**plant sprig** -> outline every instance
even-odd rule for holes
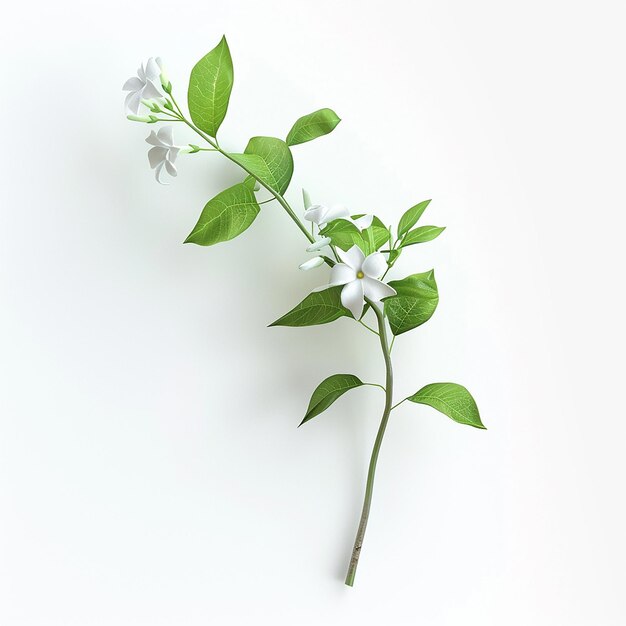
[[[334,374],[324,379],[313,392],[301,425],[320,415],[347,392],[362,386],[380,387],[385,395],[383,413],[370,458],[363,508],[345,583],[353,586],[370,511],[376,467],[385,431],[392,411],[407,401],[430,406],[458,423],[484,429],[475,401],[465,387],[454,383],[431,383],[394,404],[393,371],[391,353],[397,337],[422,325],[432,317],[438,305],[439,296],[433,270],[413,274],[385,283],[385,279],[406,248],[433,240],[443,232],[443,227],[417,225],[431,200],[425,200],[408,209],[401,217],[395,232],[377,216],[348,211],[345,207],[330,207],[312,204],[308,193],[304,192],[304,219],[312,222],[309,230],[285,197],[293,172],[292,148],[331,133],[341,121],[332,109],[326,107],[297,119],[284,138],[252,136],[243,152],[229,152],[220,146],[216,135],[226,116],[234,82],[233,62],[225,36],[217,46],[203,57],[192,69],[187,96],[188,116],[179,105],[160,59],[150,59],[124,87],[131,120],[146,123],[177,122],[185,125],[201,138],[205,145],[190,144],[182,148],[174,144],[171,127],[162,127],[146,139],[150,143],[149,160],[160,183],[163,172],[176,176],[175,162],[180,154],[217,153],[238,166],[242,172],[242,180],[208,200],[185,243],[209,246],[238,237],[252,225],[264,204],[277,201],[310,244],[308,250],[319,254],[301,265],[302,270],[326,264],[331,270],[328,285],[314,291],[269,326],[298,327],[327,324],[344,317],[355,321],[378,338],[385,365],[385,384],[364,382],[353,374]],[[370,311],[376,319],[376,329],[363,320]],[[257,195],[262,190],[271,195],[261,201]],[[138,115],[141,105],[149,110],[149,115]],[[330,254],[321,253],[327,247]]]

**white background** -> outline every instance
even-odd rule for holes
[[[13,3],[3,9],[0,260],[0,622],[3,626],[425,624],[432,626],[620,625],[625,623],[624,390],[625,54],[623,2],[600,1],[352,2],[225,1],[98,4],[65,1]],[[237,76],[221,138],[227,148],[240,151],[251,134],[285,136],[296,117],[327,105],[344,119],[331,136],[294,148],[296,170],[288,198],[299,208],[301,185],[319,202],[347,204],[356,211],[375,211],[391,223],[418,200],[434,198],[423,221],[449,227],[441,238],[404,254],[395,277],[436,267],[441,306],[430,323],[398,340],[394,352],[399,397],[437,380],[459,381],[475,394],[488,432],[463,427],[426,407],[406,404],[394,412],[382,450],[372,513],[354,589],[342,585],[361,507],[367,462],[384,400],[376,388],[356,390],[301,430],[296,428],[316,384],[331,373],[350,372],[373,381],[384,375],[376,338],[347,320],[309,329],[265,328],[328,275],[325,269],[301,274],[305,242],[279,207],[268,204],[250,230],[233,242],[210,248],[182,244],[207,199],[239,178],[234,168],[207,154],[179,158],[179,176],[169,188],[156,185],[146,160],[148,127],[124,120],[121,85],[148,56],[163,56],[181,101],[191,66],[227,33]],[[195,140],[177,128],[180,144]]]

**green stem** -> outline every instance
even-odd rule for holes
[[[364,322],[362,320],[358,320],[359,323],[368,330],[377,335],[379,334],[379,333]]]
[[[386,399],[383,413],[371,456],[368,472],[364,502],[361,517],[345,582],[349,586],[353,586],[364,537],[368,521],[371,504],[376,467],[380,449],[391,411],[393,391],[393,375],[391,358],[387,338],[384,315],[372,302],[368,301],[377,318],[380,341],[386,368]]]
[[[409,398],[404,398],[404,399],[393,406],[392,405],[391,410],[393,410],[399,406],[407,400]]]

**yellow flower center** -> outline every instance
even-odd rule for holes
[[[362,271],[358,271],[356,275],[357,278],[359,279],[363,279],[364,277],[364,273]]]

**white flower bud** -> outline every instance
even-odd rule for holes
[[[303,202],[305,210],[311,207],[312,204],[310,198],[308,191],[303,188],[302,191],[303,198]]]
[[[314,252],[318,251],[332,242],[331,238],[327,237],[323,237],[311,245],[307,248],[307,252]]]
[[[309,270],[318,267],[324,263],[324,259],[320,256],[316,256],[301,264],[299,267],[300,270],[308,271]]]
[[[152,117],[154,116],[142,116],[130,114],[128,116],[127,114],[127,119],[131,121],[150,123],[152,122]]]
[[[153,99],[141,99],[141,103],[153,112],[159,112],[161,111],[158,100]]]

